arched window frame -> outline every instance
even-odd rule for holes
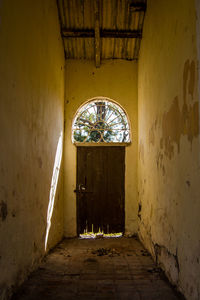
[[[71,140],[74,145],[79,146],[127,146],[131,144],[132,138],[132,134],[131,127],[128,115],[125,109],[117,102],[107,97],[103,97],[99,96],[99,97],[92,98],[83,103],[77,110],[74,116],[72,123],[71,136]],[[78,117],[82,112],[84,107],[95,101],[98,102],[105,101],[114,105],[115,109],[118,108],[119,115],[120,114],[121,114],[120,110],[122,111],[125,117],[127,126],[127,131],[129,131],[129,137],[128,141],[122,142],[116,142],[110,141],[112,142],[100,141],[97,142],[93,141],[89,142],[87,141],[79,142],[81,141],[76,141],[74,138],[74,126],[76,121]]]

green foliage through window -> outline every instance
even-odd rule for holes
[[[73,142],[83,142],[106,143],[112,143],[110,142],[119,143],[126,143],[130,142],[130,130],[129,125],[126,114],[122,108],[118,105],[113,102],[103,99],[96,99],[96,100],[89,102],[83,106],[81,108],[77,114],[73,123],[72,130],[72,138]]]

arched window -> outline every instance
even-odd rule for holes
[[[80,107],[74,119],[72,127],[72,139],[73,143],[124,143],[130,143],[130,128],[127,116],[125,112],[122,107],[106,98],[95,98]]]

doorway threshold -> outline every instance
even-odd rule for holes
[[[118,233],[106,233],[100,232],[96,233],[92,232],[84,232],[84,233],[79,235],[79,238],[82,239],[93,239],[108,238],[118,238],[123,236],[123,233],[122,232]]]

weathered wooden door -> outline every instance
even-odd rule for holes
[[[92,223],[93,225],[94,232],[98,232],[99,228],[104,231],[104,233],[124,232],[125,215],[124,202],[125,195],[124,190],[125,162],[125,147],[107,146],[103,147],[99,146],[91,147],[77,147],[77,186],[76,190],[77,194],[77,231],[78,235],[84,232],[85,228],[88,231],[92,231]]]

